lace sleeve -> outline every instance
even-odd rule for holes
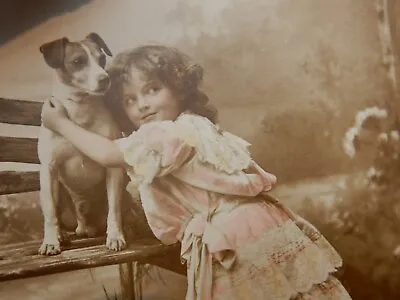
[[[149,185],[155,177],[164,176],[174,171],[187,161],[194,149],[180,137],[179,130],[174,122],[170,121],[162,121],[160,122],[154,122],[144,125],[137,131],[125,138],[121,139],[116,142],[123,154],[128,167],[128,174],[133,182],[137,185],[144,183]]]

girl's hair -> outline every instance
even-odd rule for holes
[[[196,114],[206,117],[213,123],[217,123],[217,111],[214,106],[208,104],[209,99],[206,94],[199,89],[199,85],[202,83],[203,75],[203,69],[200,65],[196,64],[185,54],[174,48],[165,46],[153,45],[146,45],[118,54],[115,58],[108,71],[111,78],[111,86],[106,97],[106,105],[114,115],[123,132],[128,133],[136,129],[132,123],[125,114],[122,103],[123,95],[123,83],[130,75],[133,66],[147,79],[152,80],[158,80],[177,95],[182,96],[182,111],[188,110]]]

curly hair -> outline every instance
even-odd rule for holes
[[[134,67],[148,80],[158,80],[182,99],[181,107],[183,111],[188,110],[196,114],[206,117],[213,123],[217,123],[217,111],[215,107],[209,104],[209,98],[199,87],[203,79],[203,69],[200,65],[196,64],[185,54],[175,48],[171,47],[156,45],[145,45],[121,53],[116,56],[108,70],[111,80],[111,86],[106,96],[106,105],[113,114],[116,120],[119,124],[123,132],[128,133],[136,129],[125,113],[122,105],[123,93],[123,83],[130,74],[132,66]]]

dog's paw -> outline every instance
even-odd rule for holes
[[[78,224],[77,228],[76,228],[75,232],[78,237],[94,237],[98,235],[98,229],[94,226]]]
[[[122,233],[120,234],[109,234],[107,235],[106,246],[109,250],[118,251],[119,251],[123,250],[126,246],[126,242],[124,237]]]
[[[60,244],[58,241],[53,243],[49,243],[45,241],[44,240],[41,246],[38,251],[39,254],[42,255],[47,255],[51,256],[52,255],[56,255],[61,253],[61,249]]]

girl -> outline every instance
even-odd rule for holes
[[[341,258],[324,237],[312,226],[266,194],[276,182],[275,176],[265,171],[253,161],[248,150],[249,144],[240,138],[218,128],[216,110],[207,104],[208,98],[199,88],[203,75],[203,69],[178,50],[169,47],[149,45],[137,48],[118,55],[109,71],[112,79],[112,86],[107,102],[124,132],[131,134],[115,142],[86,131],[69,120],[61,104],[55,99],[45,102],[42,116],[44,125],[63,136],[89,157],[107,167],[125,167],[130,179],[127,189],[134,195],[139,192],[148,223],[156,237],[166,245],[181,241],[181,257],[188,265],[188,281],[187,300],[248,299],[286,300],[291,299],[352,299],[337,279],[331,275],[341,264]]]

